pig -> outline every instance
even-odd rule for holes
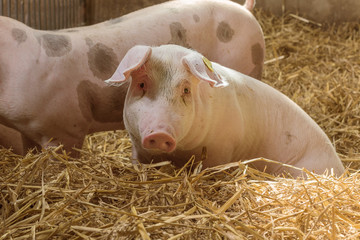
[[[35,30],[15,20],[5,17],[0,17],[0,123],[17,130],[22,134],[22,143],[25,153],[29,148],[55,146],[62,143],[66,152],[71,152],[73,147],[80,148],[87,134],[100,131],[123,129],[122,111],[128,84],[124,84],[117,89],[105,85],[104,80],[109,78],[115,70],[128,49],[137,44],[158,45],[171,43],[192,48],[227,66],[260,79],[263,65],[265,47],[263,34],[260,26],[250,11],[254,5],[254,0],[247,0],[244,6],[227,0],[179,0],[172,1],[142,9],[115,19],[89,26],[53,31]]]
[[[344,173],[344,168],[334,148],[326,135],[310,116],[305,113],[299,106],[279,91],[262,82],[244,74],[208,60],[198,52],[176,45],[164,45],[157,47],[138,45],[129,50],[110,79],[105,82],[114,85],[130,82],[124,106],[123,119],[133,144],[132,154],[134,158],[144,163],[148,163],[168,160],[181,167],[193,156],[198,160],[202,160],[203,167],[210,167],[236,161],[263,157],[300,168],[305,168],[319,174],[331,169],[337,175]],[[302,171],[276,164],[267,164],[263,162],[255,162],[254,167],[278,175],[286,172],[295,177],[302,176]]]

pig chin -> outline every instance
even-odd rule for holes
[[[152,149],[144,148],[144,149],[147,153],[148,154],[152,156],[152,157],[161,156],[166,156],[167,154],[171,154],[166,152],[165,152],[161,150],[156,149]]]

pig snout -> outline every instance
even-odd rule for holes
[[[170,153],[174,151],[176,147],[176,142],[174,138],[168,134],[163,132],[156,132],[148,135],[143,138],[143,142],[142,143],[144,148],[146,149],[155,150],[159,150],[163,152]]]

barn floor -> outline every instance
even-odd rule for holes
[[[356,172],[360,164],[360,24],[343,24],[336,26],[320,26],[291,15],[280,18],[257,11],[256,15],[263,28],[266,39],[267,52],[265,70],[263,76],[264,81],[282,91],[305,109],[325,131],[332,141],[348,170],[346,175],[339,178],[309,174],[309,180],[297,180],[271,176],[250,168],[244,163],[234,163],[209,169],[202,170],[190,159],[187,166],[181,169],[176,169],[166,162],[151,166],[147,165],[133,166],[130,160],[131,144],[125,131],[100,133],[87,137],[80,159],[72,159],[57,149],[50,149],[34,155],[30,153],[25,157],[20,157],[4,149],[0,151],[0,239],[196,239],[360,239],[360,174]]]

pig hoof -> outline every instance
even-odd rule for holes
[[[159,150],[163,152],[169,153],[175,150],[176,144],[174,138],[169,135],[165,133],[152,133],[144,138],[143,140],[143,144],[144,148],[154,150]]]

